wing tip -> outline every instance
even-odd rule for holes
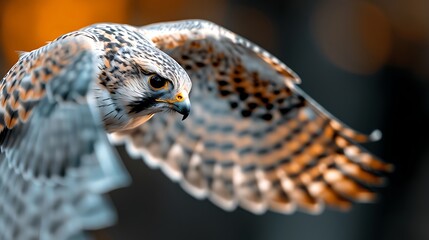
[[[375,129],[368,137],[368,140],[372,142],[378,141],[382,139],[382,133],[379,129]]]
[[[182,174],[169,165],[164,163],[165,164],[161,164],[161,169],[166,176],[174,182],[177,182],[181,180],[182,178]]]
[[[185,180],[180,182],[181,187],[188,193],[194,197],[199,200],[205,199],[207,197],[208,193],[207,189],[203,188],[198,188],[189,183]]]
[[[280,213],[278,214],[290,215],[295,213],[297,209],[297,207],[295,203],[293,202],[288,203],[290,204],[281,204],[270,202],[270,205],[269,210],[273,212]]]
[[[390,163],[385,163],[385,171],[390,173],[395,171],[395,165]]]
[[[261,215],[267,212],[268,207],[266,202],[264,201],[259,202],[257,201],[253,201],[245,198],[241,198],[239,201],[239,205],[244,209],[256,215]]]
[[[237,208],[238,204],[236,200],[237,199],[228,200],[216,195],[212,194],[209,195],[209,200],[217,206],[224,210],[225,211],[229,212],[233,211]]]
[[[300,211],[309,215],[317,216],[323,213],[325,209],[325,205],[323,201],[319,200],[317,200],[317,201],[311,204],[306,204],[304,203],[298,204],[299,208],[299,212]]]

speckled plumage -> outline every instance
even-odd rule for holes
[[[381,162],[355,143],[377,139],[376,133],[370,136],[357,133],[334,118],[297,87],[300,80],[294,72],[266,51],[241,37],[213,23],[197,20],[155,24],[137,28],[125,25],[105,24],[94,25],[62,36],[40,49],[22,55],[16,65],[6,74],[0,85],[0,141],[1,145],[0,168],[0,239],[14,239],[46,236],[46,239],[69,239],[87,229],[99,228],[112,224],[114,217],[105,200],[99,194],[126,184],[128,177],[106,139],[105,130],[116,140],[124,140],[131,155],[144,158],[151,167],[160,167],[171,178],[180,182],[187,191],[199,198],[208,198],[224,209],[231,210],[239,206],[255,213],[262,213],[268,209],[288,214],[297,209],[312,213],[320,213],[325,204],[343,209],[348,208],[351,201],[371,201],[375,195],[364,186],[382,184],[379,172],[391,170],[392,166]],[[187,115],[191,78],[193,83],[193,90],[189,97],[193,104],[192,113],[184,123],[174,115],[158,114],[147,122],[156,113],[167,110],[174,110]],[[150,82],[154,74],[169,82],[164,88],[154,88]],[[97,226],[92,225],[84,216],[90,211],[104,220]],[[37,201],[47,203],[43,211],[30,210]]]

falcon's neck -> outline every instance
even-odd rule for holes
[[[116,102],[114,98],[104,87],[97,85],[93,90],[94,98],[100,114],[100,117],[104,124],[106,131],[110,133],[113,132],[130,129],[134,128],[142,124],[150,119],[154,115],[152,114],[138,117],[130,116],[125,108]]]

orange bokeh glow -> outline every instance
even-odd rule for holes
[[[4,2],[1,12],[1,40],[8,64],[12,64],[17,60],[18,56],[17,51],[30,51],[43,45],[48,41],[50,41],[63,34],[97,22],[127,22],[127,0],[116,1],[106,0],[93,0],[89,1],[83,0],[36,0],[32,1],[20,0]]]

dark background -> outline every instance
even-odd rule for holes
[[[389,184],[380,190],[380,200],[374,204],[357,204],[348,214],[329,209],[317,217],[299,212],[292,215],[283,215],[272,213],[256,216],[240,209],[233,212],[224,212],[208,201],[198,201],[183,191],[179,186],[168,179],[158,170],[152,171],[140,161],[129,159],[121,147],[120,152],[134,180],[130,187],[117,190],[110,194],[118,210],[119,220],[118,225],[97,233],[99,239],[284,239],[429,239],[429,169],[428,132],[429,94],[429,1],[421,0],[348,0],[297,0],[293,1],[257,0],[226,0],[210,1],[188,0],[140,1],[136,0],[110,1],[65,0],[9,1],[1,0],[0,5],[0,75],[4,75],[17,59],[16,50],[29,51],[62,34],[96,22],[116,22],[143,25],[159,21],[199,18],[211,20],[236,32],[264,47],[282,60],[301,76],[303,89],[337,117],[357,130],[368,133],[376,128],[383,132],[383,140],[364,145],[383,160],[396,164],[396,171],[388,176]]]

